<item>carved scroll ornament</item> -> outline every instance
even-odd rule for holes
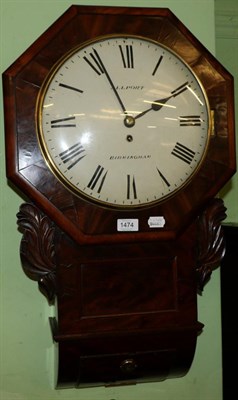
[[[202,291],[206,283],[209,279],[211,275],[213,270],[219,266],[223,257],[225,253],[225,243],[223,231],[221,224],[221,221],[225,219],[226,215],[225,213],[226,209],[222,200],[217,198],[211,201],[208,205],[205,210],[198,218],[198,243],[199,251],[196,270],[197,274],[198,285],[198,289]]]
[[[25,203],[20,206],[20,210],[17,215],[19,228],[23,233],[23,237],[21,243],[20,252],[23,270],[30,279],[38,281],[39,289],[46,297],[50,303],[53,303],[56,292],[56,272],[54,244],[54,240],[55,228],[50,219],[46,216],[35,206],[33,204]]]

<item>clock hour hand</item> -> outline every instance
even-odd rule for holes
[[[164,107],[169,100],[174,97],[175,97],[183,92],[187,89],[188,82],[185,82],[185,83],[177,88],[171,92],[171,95],[165,98],[153,101],[151,104],[150,108],[136,115],[134,119],[137,119],[143,116],[152,110],[157,111],[158,111],[163,107]],[[167,107],[172,107],[168,105]]]
[[[163,99],[155,100],[155,101],[151,103],[151,107],[140,113],[135,116],[135,120],[136,119],[140,118],[149,112],[153,110],[156,111],[158,111],[174,96],[172,95],[168,97]]]
[[[122,101],[120,96],[119,95],[113,82],[101,59],[101,58],[98,53],[95,49],[93,49],[94,53],[95,56],[97,60],[105,74],[109,83],[110,83],[112,89],[115,95],[116,96],[119,103],[124,114],[128,114],[127,113],[126,109]]]

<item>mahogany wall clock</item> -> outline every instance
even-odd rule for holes
[[[7,168],[7,176],[31,201],[22,205],[18,217],[18,223],[23,232],[21,255],[24,270],[29,277],[38,281],[41,290],[52,303],[57,296],[57,318],[51,319],[52,334],[59,347],[58,386],[83,386],[157,380],[186,373],[193,359],[197,335],[203,325],[197,321],[196,295],[222,258],[224,246],[220,223],[225,216],[223,203],[214,197],[235,171],[233,78],[207,50],[168,9],[77,6],[71,6],[3,75],[4,88]]]

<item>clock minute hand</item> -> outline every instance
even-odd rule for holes
[[[119,103],[124,114],[127,114],[126,109],[120,97],[112,80],[106,68],[101,59],[101,58],[98,53],[95,49],[93,49],[95,57],[96,57],[98,62],[103,70],[110,84],[113,91],[116,96]]]

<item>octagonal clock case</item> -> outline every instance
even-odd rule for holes
[[[143,382],[184,375],[191,365],[196,345],[196,339],[203,326],[197,319],[197,289],[201,290],[222,258],[225,248],[220,223],[226,217],[223,202],[215,197],[235,171],[233,78],[170,10],[162,8],[72,6],[3,73],[7,172],[8,179],[30,200],[19,208],[18,224],[23,234],[20,251],[23,268],[28,277],[38,282],[40,289],[52,304],[57,297],[57,317],[50,319],[53,338],[58,344],[58,387],[76,387],[127,382]]]

